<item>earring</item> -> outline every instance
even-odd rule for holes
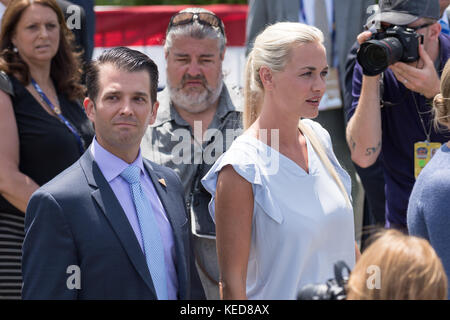
[[[17,47],[13,46],[13,51],[14,53],[18,53],[18,51]]]

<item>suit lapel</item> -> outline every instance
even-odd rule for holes
[[[91,195],[113,228],[135,268],[156,298],[156,293],[146,261],[145,257],[137,240],[133,230],[120,204],[115,195],[92,156],[88,148],[80,160],[80,164],[83,169],[87,180],[92,189]]]
[[[163,206],[172,228],[175,247],[176,258],[175,256],[177,276],[179,288],[179,298],[184,299],[187,288],[186,289],[187,281],[187,268],[185,256],[186,256],[184,242],[188,239],[183,239],[180,229],[180,214],[182,214],[179,207],[174,202],[173,196],[170,195],[170,191],[172,186],[168,185],[168,177],[164,177],[164,173],[155,169],[148,160],[143,159],[145,167],[152,181],[156,191]]]

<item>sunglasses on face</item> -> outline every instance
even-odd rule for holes
[[[215,15],[210,13],[204,12],[197,13],[187,12],[181,12],[183,13],[178,13],[173,16],[170,21],[168,26],[167,33],[174,27],[182,25],[185,25],[193,23],[196,21],[201,24],[213,27],[219,28],[223,36],[225,36],[223,24],[221,20]]]
[[[415,31],[420,30],[418,29],[426,28],[434,24],[435,24],[435,22],[431,22],[429,23],[425,23],[421,25],[413,27],[412,26],[408,26],[406,27]]]
[[[436,22],[431,22],[429,23],[425,23],[421,25],[417,26],[404,26],[406,25],[402,26],[402,27],[410,29],[416,32],[417,32],[417,30],[424,28],[426,28],[434,24]],[[384,31],[389,28],[394,26],[395,25],[391,25],[385,24],[387,25],[382,25],[380,30],[383,31]]]

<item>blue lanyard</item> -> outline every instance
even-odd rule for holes
[[[60,121],[66,125],[66,126],[76,138],[79,148],[81,155],[84,151],[84,149],[81,136],[79,134],[72,124],[62,115],[61,110],[53,105],[53,104],[45,94],[40,87],[35,81],[34,79],[31,79],[31,82],[36,90],[44,101],[52,110],[58,117]]]

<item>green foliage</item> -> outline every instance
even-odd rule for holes
[[[118,5],[125,6],[148,5],[182,5],[186,4],[199,5],[224,4],[247,4],[247,0],[95,0],[95,5]]]

